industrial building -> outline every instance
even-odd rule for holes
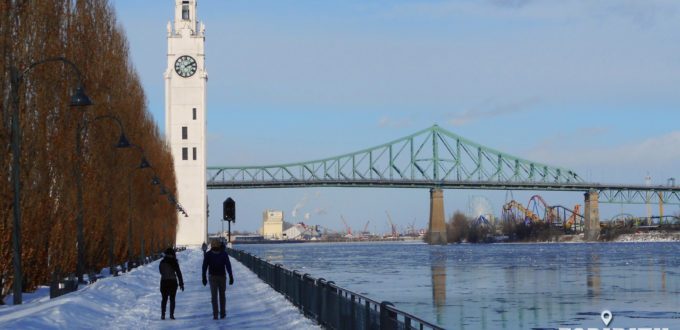
[[[260,234],[266,239],[281,239],[283,231],[283,211],[268,210],[263,212],[263,225]]]
[[[283,231],[283,239],[294,240],[316,240],[320,238],[321,234],[318,225],[308,226],[303,223],[298,223]]]

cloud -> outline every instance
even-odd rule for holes
[[[587,148],[588,144],[579,144],[578,147],[558,145],[556,140],[543,141],[526,155],[527,159],[568,168],[582,168],[591,169],[598,168],[606,172],[622,170],[637,171],[641,169],[654,168],[660,171],[673,170],[680,161],[680,148],[676,147],[680,144],[680,131],[673,131],[666,134],[608,148],[602,147]]]
[[[651,27],[661,20],[670,19],[676,19],[679,10],[678,1],[635,1],[627,0],[625,1],[616,1],[608,3],[597,2],[588,3],[587,10],[596,18],[600,19],[609,17],[614,18],[619,18],[644,28]]]
[[[525,6],[534,1],[530,0],[490,0],[489,2],[494,5],[501,7],[508,8],[520,8]]]
[[[533,150],[551,149],[556,150],[567,148],[577,143],[586,144],[594,138],[602,135],[610,131],[610,128],[606,126],[589,126],[580,128],[574,131],[566,132],[558,132],[552,137],[544,139],[533,148]],[[537,161],[537,159],[531,159]]]
[[[398,120],[392,119],[386,116],[384,116],[377,122],[376,126],[379,127],[402,127],[411,126],[413,121],[409,118],[402,119]]]
[[[482,109],[466,110],[453,116],[452,118],[448,120],[448,124],[455,126],[464,126],[473,123],[478,120],[492,118],[526,111],[540,102],[539,98],[532,98],[509,104],[496,105],[486,109]]]
[[[604,134],[610,131],[610,128],[605,126],[590,126],[588,127],[583,127],[576,131],[576,135],[580,136],[581,137],[590,137]]]
[[[326,209],[324,208],[317,208],[313,210],[313,213],[316,215],[326,215],[327,213]]]
[[[309,212],[307,212],[306,214],[305,212],[304,218],[305,220],[309,220],[311,216]]]

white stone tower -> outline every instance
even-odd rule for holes
[[[187,218],[180,215],[176,240],[176,245],[196,245],[207,241],[206,143],[206,87],[208,76],[205,67],[204,44],[205,26],[196,19],[197,0],[175,0],[175,15],[174,26],[169,22],[167,26],[168,52],[168,66],[164,74],[165,82],[165,123],[166,141],[169,145],[173,156],[178,193],[177,199],[189,216]]]

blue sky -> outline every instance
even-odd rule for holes
[[[346,153],[391,141],[435,124],[483,145],[527,159],[573,169],[590,182],[643,184],[648,171],[654,184],[665,184],[668,177],[679,177],[680,148],[680,1],[609,1],[500,1],[202,1],[198,3],[197,18],[206,24],[206,66],[209,76],[207,96],[208,126],[208,162],[209,166],[266,165],[312,160]],[[267,209],[283,210],[287,221],[302,221],[342,230],[341,213],[355,231],[363,228],[368,219],[370,231],[387,232],[386,210],[400,229],[414,221],[417,228],[427,228],[429,197],[428,190],[404,189],[297,188],[292,189],[209,191],[210,232],[220,228],[221,202],[229,196],[237,201],[237,230],[253,231],[261,226],[261,212]],[[164,88],[162,76],[166,66],[166,23],[174,18],[174,0],[153,1],[111,0],[128,38],[132,60],[146,91],[149,108],[162,132],[164,125]],[[466,210],[471,195],[489,198],[497,216],[506,198],[505,192],[445,191],[445,211]],[[573,205],[582,202],[582,194],[534,192],[544,196],[549,204]],[[602,205],[602,219],[623,212],[647,215],[645,206]],[[513,192],[514,199],[526,204],[533,192]],[[666,206],[665,214],[678,212],[677,206]]]

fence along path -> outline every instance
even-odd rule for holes
[[[289,270],[278,264],[272,264],[258,257],[240,250],[228,249],[229,255],[253,271],[261,279],[283,295],[296,306],[308,317],[315,320],[321,325],[333,329],[443,329],[443,328],[397,309],[389,302],[378,302],[362,295],[337,286],[331,281],[327,281],[322,278],[316,279],[307,274]]]

